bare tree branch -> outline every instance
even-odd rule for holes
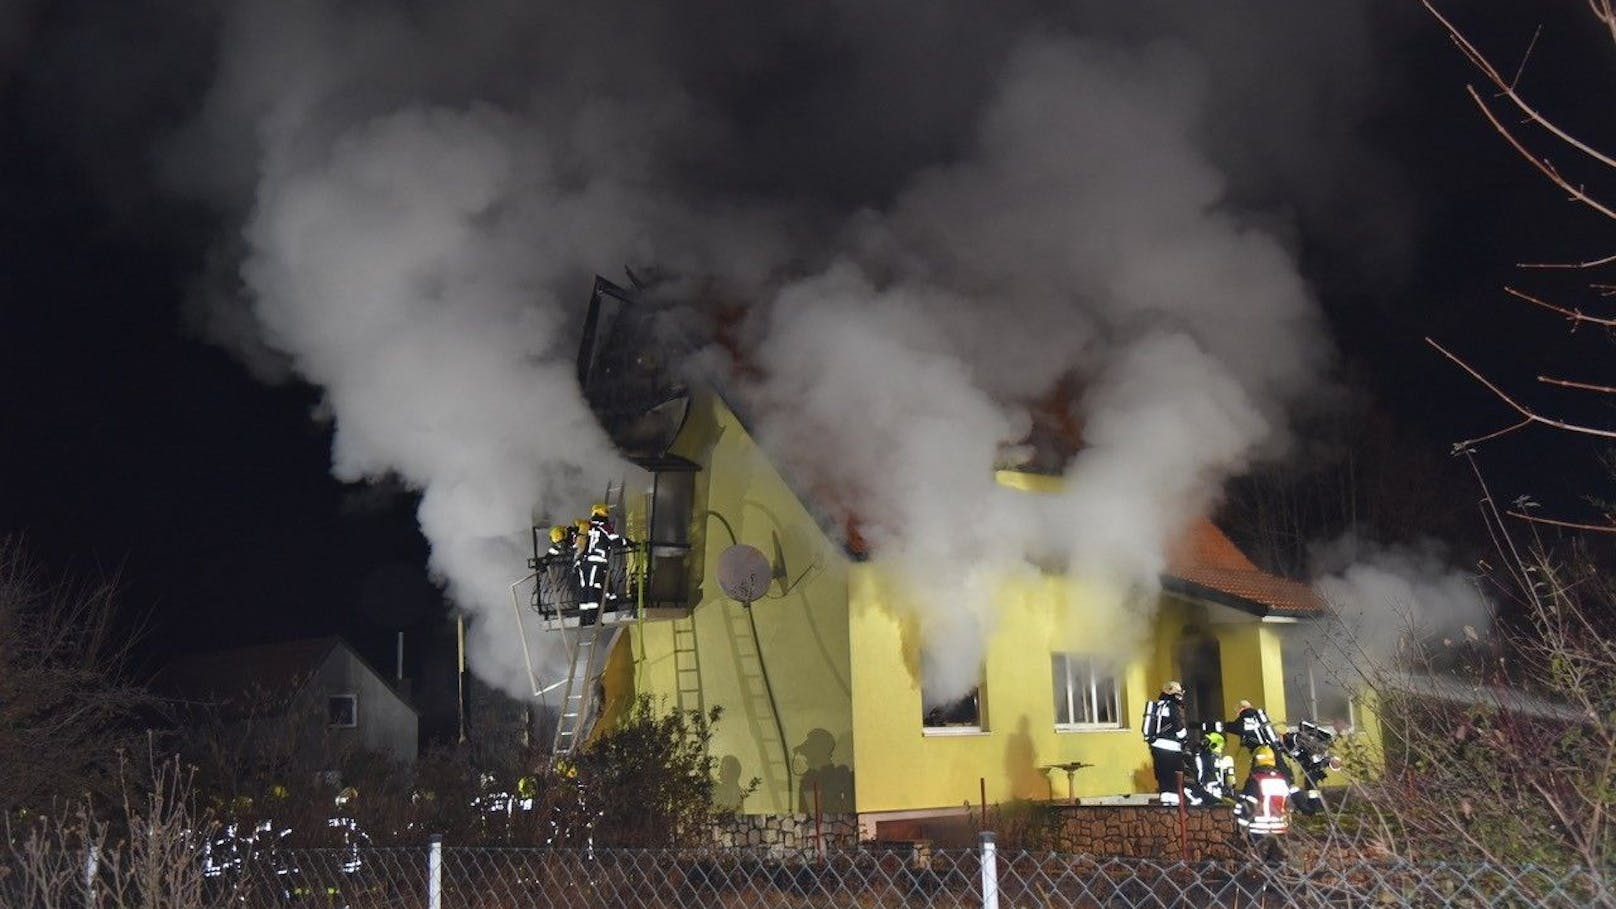
[[[1517,267],[1525,269],[1591,269],[1614,263],[1616,263],[1616,254],[1595,259],[1578,262],[1542,263],[1517,263]]]
[[[1602,525],[1567,521],[1532,515],[1512,510],[1505,512],[1508,516],[1532,523],[1555,526],[1572,529],[1584,530],[1603,533],[1616,533],[1616,523]]]
[[[1616,169],[1616,159],[1583,142],[1565,131],[1530,105],[1516,90],[1513,82],[1505,80],[1489,59],[1455,26],[1438,11],[1430,0],[1421,0],[1430,13],[1447,31],[1450,37],[1466,56],[1499,92],[1501,96],[1508,100],[1529,120],[1593,160]],[[1472,86],[1469,91],[1495,127],[1531,160],[1537,161],[1535,156],[1521,148],[1508,129],[1503,127],[1481,99],[1479,94]],[[1596,7],[1594,12],[1607,24],[1611,24]],[[1602,6],[1605,0],[1594,0]]]
[[[1457,365],[1523,418],[1523,422],[1505,431],[1511,431],[1529,423],[1537,423],[1570,432],[1599,437],[1616,439],[1616,431],[1574,423],[1542,415],[1523,405],[1459,357],[1447,350],[1433,339],[1426,337],[1427,343]],[[1457,448],[1467,448],[1480,441],[1503,435],[1502,431],[1456,444]]]
[[[1571,309],[1548,302],[1512,287],[1505,286],[1505,292],[1528,303],[1553,311],[1570,319],[1574,324],[1589,323],[1607,327],[1616,327],[1616,318],[1607,318],[1590,316],[1578,310]]]
[[[1607,394],[1616,393],[1616,386],[1601,385],[1557,378],[1546,376],[1539,376],[1538,381],[1549,384],[1580,390],[1590,391]]]

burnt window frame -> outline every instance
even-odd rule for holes
[[[989,734],[988,718],[986,714],[985,694],[986,682],[985,671],[978,675],[978,683],[964,697],[927,709],[924,693],[921,702],[921,731],[924,736],[974,735]]]

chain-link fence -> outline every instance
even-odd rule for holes
[[[22,909],[122,909],[126,906],[219,907],[307,906],[313,909],[498,909],[597,907],[632,909],[767,909],[771,907],[1062,907],[1321,907],[1579,907],[1612,905],[1599,877],[1582,871],[1484,865],[1349,862],[1305,868],[1282,859],[1198,863],[998,851],[987,834],[977,849],[931,849],[923,843],[876,845],[830,852],[501,848],[445,846],[439,842],[416,848],[270,849],[248,854],[200,874],[194,898],[148,902],[134,867],[115,867],[88,856],[62,858],[59,878],[44,888],[14,861],[0,868],[0,905]]]

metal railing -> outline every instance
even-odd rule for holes
[[[996,850],[991,832],[973,849],[932,849],[923,842],[863,845],[855,849],[781,854],[777,851],[501,848],[445,846],[437,836],[420,848],[269,849],[202,878],[194,899],[146,901],[135,866],[107,856],[61,856],[62,879],[45,888],[14,860],[0,863],[0,905],[22,909],[122,909],[127,906],[238,907],[306,906],[314,909],[504,909],[592,907],[659,909],[803,907],[1062,907],[1231,907],[1288,906],[1340,909],[1347,907],[1579,907],[1611,904],[1601,877],[1582,870],[1493,865],[1347,861],[1304,868],[1279,857],[1201,863]]]

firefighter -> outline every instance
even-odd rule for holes
[[[1299,787],[1294,799],[1297,810],[1310,815],[1319,813],[1325,808],[1320,786],[1331,770],[1340,770],[1341,762],[1330,751],[1334,736],[1328,731],[1309,721],[1302,721],[1297,730],[1287,732],[1281,736],[1281,747],[1284,754],[1294,761],[1300,770],[1305,789]]]
[[[289,789],[284,784],[276,783],[268,787],[266,802],[268,816],[258,822],[251,838],[251,854],[254,860],[273,873],[278,893],[283,900],[289,901],[298,896],[300,871],[287,845],[292,832],[292,828],[278,826],[274,818],[277,813],[284,815],[290,795]]]
[[[1161,690],[1161,696],[1147,705],[1142,724],[1143,736],[1149,746],[1161,804],[1165,806],[1179,805],[1178,774],[1183,772],[1185,756],[1184,752],[1188,734],[1183,707],[1183,687],[1178,681],[1168,681]]]
[[[609,506],[604,503],[597,503],[592,507],[588,522],[580,521],[579,528],[584,537],[583,550],[578,562],[580,625],[593,625],[599,621],[603,605],[607,608],[615,609],[616,591],[610,590],[608,582],[608,565],[611,552],[627,548],[628,542],[616,532],[609,518]]]
[[[1267,746],[1260,746],[1253,750],[1253,765],[1235,812],[1237,822],[1248,841],[1265,861],[1276,862],[1282,860],[1284,855],[1280,838],[1289,830],[1289,806],[1295,790],[1290,775],[1279,767],[1274,749]]]
[[[572,525],[553,525],[549,531],[549,537],[551,544],[544,553],[542,559],[542,564],[546,565],[560,563],[570,564],[576,554],[575,542],[577,531]]]
[[[1201,735],[1198,745],[1186,760],[1185,765],[1187,783],[1184,791],[1190,805],[1212,805],[1234,796],[1234,759],[1223,753],[1225,742],[1224,736],[1217,732],[1208,732]]]
[[[355,787],[349,786],[342,789],[335,797],[333,803],[334,809],[333,816],[327,819],[327,827],[341,831],[342,845],[339,861],[339,870],[345,874],[354,874],[361,870],[363,863],[361,848],[369,845],[369,837],[354,816],[359,793]]]
[[[1240,737],[1242,747],[1254,754],[1259,747],[1267,747],[1272,751],[1279,743],[1279,739],[1272,723],[1265,711],[1255,706],[1248,700],[1240,700],[1240,709],[1232,725],[1233,729]]]
[[[565,846],[584,845],[587,855],[592,856],[594,819],[600,812],[591,812],[584,782],[580,777],[578,765],[564,756],[557,759],[553,765],[554,778],[561,787],[551,805],[550,830],[545,846]],[[572,799],[565,798],[570,793]]]
[[[556,616],[576,614],[577,595],[575,588],[577,577],[577,566],[579,531],[574,525],[553,525],[549,531],[550,545],[537,561],[540,612],[547,614],[552,613]]]
[[[515,809],[524,812],[530,812],[534,809],[537,792],[537,780],[532,774],[519,777],[516,787],[516,796]]]

